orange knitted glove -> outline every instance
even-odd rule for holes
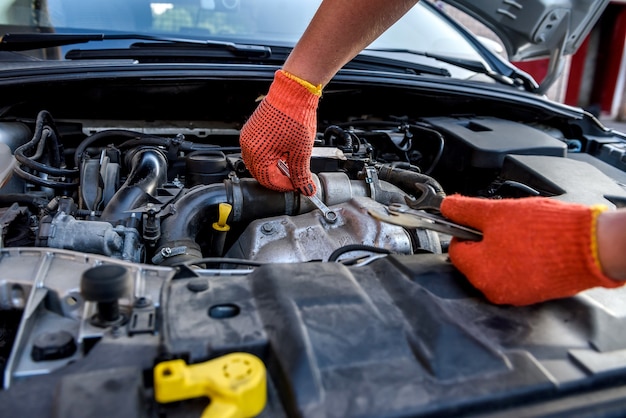
[[[526,305],[548,300],[571,296],[581,291],[598,286],[610,288],[621,286],[624,282],[613,280],[603,275],[597,255],[596,228],[597,216],[605,209],[562,202],[547,198],[537,197],[514,199],[493,200],[452,195],[444,199],[441,209],[443,215],[455,222],[483,230],[483,240],[476,242],[454,239],[450,243],[449,256],[453,264],[491,301],[498,304]]]
[[[313,195],[317,190],[310,171],[310,161],[316,130],[317,107],[321,93],[321,86],[314,86],[280,69],[275,74],[274,80],[266,96],[242,128],[240,138],[243,161],[250,172],[263,186],[279,191],[297,190],[306,195]],[[289,168],[290,179],[277,168],[277,162],[281,158],[285,160]]]

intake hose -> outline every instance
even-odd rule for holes
[[[157,249],[152,258],[153,264],[174,265],[199,259],[203,257],[202,250],[196,239],[202,228],[218,218],[218,204],[223,203],[228,203],[233,207],[227,222],[243,223],[262,218],[284,215],[294,215],[315,209],[302,204],[299,194],[292,192],[279,192],[268,189],[258,183],[254,178],[232,178],[221,183],[193,187],[171,204],[167,211],[172,214],[164,218],[161,223],[161,235],[157,243]]]
[[[293,192],[278,192],[266,188],[251,178],[232,178],[220,183],[193,187],[170,205],[166,212],[172,213],[161,220],[161,235],[157,243],[156,250],[152,258],[153,264],[172,265],[198,260],[203,257],[202,250],[196,239],[202,229],[218,218],[218,204],[227,202],[233,207],[227,222],[244,223],[268,217],[287,215],[296,215],[314,210],[315,206],[301,195]],[[406,193],[389,183],[382,190],[379,186],[376,192],[372,193],[368,184],[361,180],[350,180],[345,173],[328,173],[313,177],[318,184],[318,196],[328,204],[337,204],[345,202],[356,196],[369,196],[374,193],[385,202],[402,202]]]
[[[256,180],[249,178],[244,178],[225,182],[229,197],[229,202],[234,207],[231,215],[233,222],[246,222],[268,217],[283,215],[293,215],[301,213],[301,204],[300,195],[294,192],[279,192],[268,189],[261,185]],[[319,190],[319,181],[314,174],[314,181],[316,181]]]
[[[203,256],[201,248],[196,239],[202,228],[218,217],[218,204],[223,203],[228,203],[234,206],[229,221],[243,222],[265,217],[297,213],[299,203],[296,198],[296,194],[291,192],[285,193],[273,191],[261,186],[255,179],[235,179],[213,184],[197,186],[190,189],[181,197],[172,203],[168,211],[172,214],[164,218],[161,223],[161,235],[157,243],[157,249],[152,258],[153,264],[173,265],[199,259]]]
[[[161,235],[157,244],[157,250],[152,259],[153,264],[173,265],[201,258],[202,254],[200,246],[196,241],[196,237],[203,226],[208,223],[208,219],[216,219],[218,203],[228,203],[226,188],[224,183],[216,183],[214,184],[197,186],[188,190],[183,196],[170,204],[171,215],[164,218],[161,224]]]
[[[152,147],[138,148],[134,153],[130,154],[128,160],[132,168],[130,173],[124,184],[121,187],[113,196],[102,212],[101,220],[110,222],[115,225],[132,216],[132,210],[142,206],[146,203],[155,195],[158,188],[163,186],[167,180],[167,161],[163,153],[156,148]]]

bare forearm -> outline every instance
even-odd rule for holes
[[[626,209],[620,209],[616,211],[608,211],[601,214],[598,218],[597,232],[598,242],[598,253],[601,266],[605,275],[613,279],[620,280],[626,280]]]
[[[323,0],[319,8],[302,37],[284,64],[283,69],[315,85],[326,85],[338,71],[349,61],[372,42],[416,4],[419,0],[361,0],[357,1],[341,0]]]

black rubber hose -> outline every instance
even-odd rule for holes
[[[47,127],[50,132],[50,137],[51,141],[45,141],[48,145],[48,151],[51,158],[50,162],[53,166],[58,167],[61,165],[61,157],[60,148],[56,132],[56,127],[53,119],[49,112],[45,111],[41,111],[38,115],[35,130],[34,137],[43,138],[44,134],[44,129]]]
[[[299,199],[294,192],[280,192],[271,190],[259,184],[257,180],[249,178],[244,178],[239,180],[236,184],[232,182],[228,182],[229,192],[229,196],[241,194],[241,202],[239,203],[242,209],[238,212],[237,216],[233,215],[234,219],[239,222],[243,222],[252,221],[261,218],[283,215],[293,215],[299,213]],[[232,205],[237,206],[237,200]],[[238,192],[233,191],[238,188]]]
[[[167,161],[162,152],[155,148],[141,148],[134,153],[130,158],[132,170],[127,179],[120,189],[116,192],[102,212],[101,219],[115,224],[128,218],[133,210],[145,204],[155,195],[158,188],[163,186],[167,180]]]
[[[330,145],[351,149],[353,146],[353,142],[350,133],[345,130],[337,125],[330,125],[325,129],[324,134],[324,138],[326,142]]]
[[[157,245],[158,253],[165,249],[186,248],[184,254],[163,257],[160,264],[170,265],[199,259],[202,255],[200,248],[195,239],[201,228],[214,216],[218,204],[227,202],[228,198],[225,185],[221,183],[202,185],[191,189],[184,195],[172,204],[172,214],[164,219],[161,224],[161,236]]]
[[[421,191],[415,187],[415,183],[419,183],[431,186],[439,196],[445,197],[445,193],[442,186],[433,178],[425,174],[392,166],[393,165],[382,165],[378,170],[378,176],[380,180],[386,181],[413,195],[421,195]]]
[[[7,194],[0,194],[0,205],[16,203],[30,206],[38,209],[43,208],[48,204],[48,200],[40,197],[27,194],[15,193],[11,193]]]
[[[59,168],[46,164],[41,163],[37,161],[32,157],[26,155],[24,151],[35,149],[38,144],[42,141],[47,141],[49,137],[54,145],[59,143],[54,132],[50,129],[44,129],[39,137],[35,136],[31,141],[19,147],[15,151],[15,159],[24,166],[36,171],[59,177],[69,177],[71,178],[78,177],[79,173],[78,170]],[[58,151],[54,151],[53,156],[58,153]],[[53,146],[58,149],[58,144]],[[55,161],[58,158],[54,157]]]
[[[46,187],[59,188],[74,187],[65,182],[44,179],[26,171],[20,165],[26,167],[31,170],[57,177],[77,178],[79,174],[78,170],[72,169],[66,169],[61,167],[63,162],[60,151],[61,147],[59,143],[55,125],[52,117],[48,111],[42,111],[38,113],[35,125],[35,131],[30,141],[16,148],[14,155],[19,164],[14,168],[14,172],[22,178],[28,181]],[[36,160],[44,156],[44,147],[47,152],[45,155],[49,159],[48,163],[43,163]]]
[[[52,159],[50,162],[53,166],[58,167],[61,163],[61,158],[60,149],[56,133],[56,127],[53,119],[50,113],[46,111],[42,111],[38,114],[36,122],[35,131],[33,138],[43,138],[44,128],[48,126],[53,135],[51,136],[52,142],[48,148],[48,150]]]
[[[13,169],[14,173],[19,177],[26,181],[43,187],[55,189],[59,189],[66,190],[78,188],[79,184],[77,183],[71,183],[49,180],[42,178],[27,172],[17,165]]]
[[[74,162],[76,167],[80,167],[80,163],[83,156],[87,148],[96,143],[106,138],[114,137],[131,138],[137,139],[142,138],[149,137],[147,135],[133,131],[117,129],[112,129],[98,132],[90,136],[81,142],[77,147],[74,154]]]

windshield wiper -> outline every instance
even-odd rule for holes
[[[92,42],[112,40],[136,40],[153,41],[170,45],[189,45],[199,47],[224,50],[236,55],[267,57],[271,55],[271,49],[266,46],[207,40],[199,40],[139,34],[105,34],[101,33],[87,34],[34,33],[33,33],[8,33],[0,38],[0,50],[9,51],[23,51]]]
[[[398,53],[405,53],[427,57],[439,61],[480,74],[484,74],[502,83],[509,85],[514,85],[515,83],[511,78],[502,74],[493,71],[488,68],[480,61],[461,58],[408,49],[398,48],[367,48],[366,51],[372,51]]]
[[[69,60],[102,59],[132,59],[140,62],[183,61],[222,61],[226,59],[246,60],[251,59],[280,64],[285,60],[292,48],[286,47],[271,46],[208,40],[202,40],[130,33],[107,34],[103,33],[78,33],[74,34],[54,33],[8,33],[0,38],[0,51],[23,51],[95,42],[128,40],[147,41],[150,42],[135,42],[123,48],[75,49],[66,52],[65,58]],[[423,64],[391,59],[387,57],[382,57],[360,54],[348,63],[344,68],[366,70],[383,70],[414,74],[424,74],[451,77],[450,72],[446,69]],[[396,52],[399,50],[384,50],[388,52]]]
[[[344,66],[343,68],[365,70],[383,70],[414,74],[422,74],[435,75],[447,77],[451,76],[450,72],[446,69],[418,63],[410,62],[403,60],[397,60],[386,57],[382,57],[360,53]],[[369,49],[364,51],[370,51]]]

